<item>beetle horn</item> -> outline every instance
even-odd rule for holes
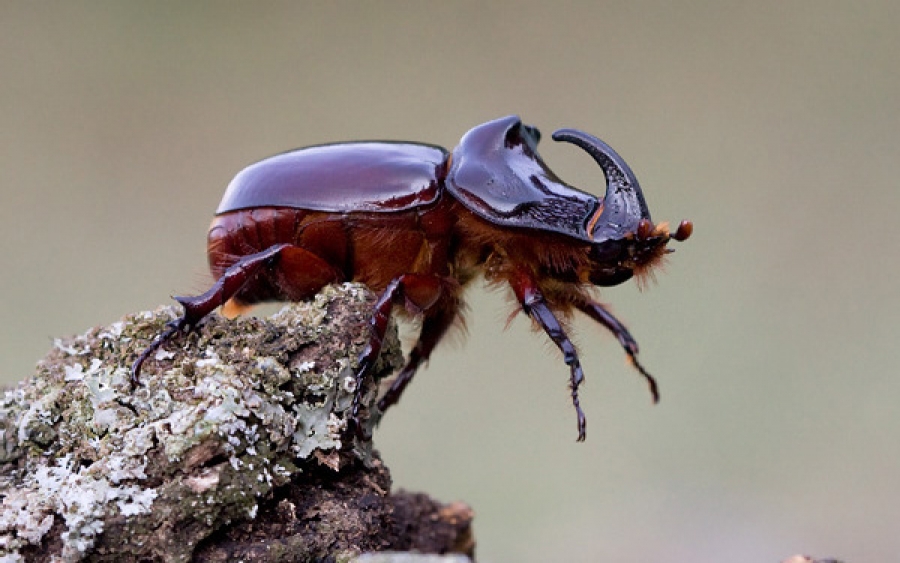
[[[561,129],[553,133],[552,138],[556,141],[573,143],[587,152],[597,163],[603,171],[607,181],[607,188],[604,200],[604,209],[592,235],[597,240],[620,237],[627,232],[635,232],[641,219],[650,219],[650,214],[639,183],[632,170],[620,155],[602,140],[581,131],[572,129]]]

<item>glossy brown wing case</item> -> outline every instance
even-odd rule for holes
[[[356,142],[313,146],[279,154],[248,166],[235,176],[227,188],[216,214],[259,207],[283,207],[333,212],[393,212],[433,203],[441,194],[439,176],[442,172],[447,153],[444,149],[426,144],[386,142]]]

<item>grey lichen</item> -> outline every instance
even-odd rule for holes
[[[348,445],[347,414],[355,389],[354,368],[365,341],[371,295],[361,286],[349,284],[327,288],[310,302],[290,305],[268,319],[244,318],[228,321],[214,314],[190,335],[179,335],[146,362],[139,387],[131,387],[129,363],[178,313],[172,306],[130,316],[111,326],[96,328],[80,336],[55,342],[52,352],[38,364],[35,375],[6,393],[0,404],[0,561],[25,561],[40,549],[58,561],[121,560],[122,552],[143,560],[189,561],[198,543],[225,524],[255,518],[262,499],[296,476],[306,462],[338,470],[348,464],[374,464],[370,442],[355,440]],[[401,361],[394,327],[374,372],[376,379],[390,373]],[[366,383],[364,406],[371,412],[377,385]],[[367,419],[369,433],[377,421],[374,415]]]

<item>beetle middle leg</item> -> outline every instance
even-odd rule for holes
[[[401,394],[412,378],[421,362],[429,357],[431,351],[452,323],[455,316],[455,309],[435,313],[432,309],[437,305],[444,293],[445,282],[440,276],[417,274],[404,274],[392,280],[386,287],[373,307],[373,312],[369,322],[370,328],[370,339],[366,347],[360,355],[356,375],[356,390],[351,411],[351,415],[359,431],[358,416],[362,392],[362,380],[379,356],[386,333],[393,305],[403,305],[408,302],[417,309],[426,313],[419,340],[411,352],[409,361],[400,373],[385,396],[379,402],[378,408],[382,411],[398,401]]]
[[[379,410],[383,412],[388,408],[398,402],[403,392],[412,379],[421,363],[428,360],[432,351],[453,324],[457,316],[457,306],[454,302],[452,306],[437,308],[437,312],[428,312],[423,320],[419,338],[410,352],[407,363],[397,376],[388,390],[379,401],[378,406]]]
[[[529,316],[539,324],[544,331],[557,346],[563,354],[564,361],[570,368],[570,383],[571,397],[577,416],[578,436],[577,441],[584,441],[586,437],[586,418],[580,404],[578,389],[584,379],[583,372],[575,347],[558,320],[550,309],[542,293],[531,275],[520,272],[510,280],[511,285],[522,308]]]

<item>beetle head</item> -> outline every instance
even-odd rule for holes
[[[684,241],[691,235],[693,228],[691,221],[682,221],[674,233],[670,233],[668,224],[664,222],[655,226],[649,219],[640,219],[635,233],[628,233],[621,239],[612,239],[593,244],[590,251],[590,268],[589,279],[594,285],[607,286],[619,285],[637,275],[640,281],[642,274],[649,272],[651,267],[660,262],[664,255],[674,251],[665,247],[670,240]]]
[[[617,285],[645,272],[668,252],[666,245],[671,238],[680,241],[687,239],[693,230],[690,221],[682,221],[675,233],[670,233],[667,223],[654,225],[637,178],[622,157],[603,141],[589,134],[573,129],[562,129],[553,133],[553,140],[573,143],[587,152],[603,170],[607,183],[606,195],[588,221],[587,229],[593,241],[590,253],[591,263],[590,281],[596,285],[606,286]]]

